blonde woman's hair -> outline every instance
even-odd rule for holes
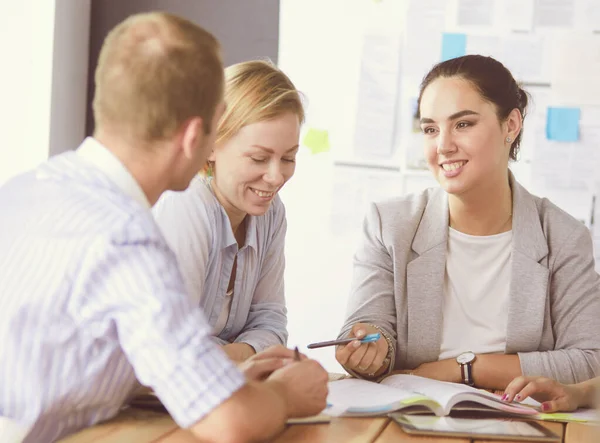
[[[225,69],[225,101],[227,108],[218,125],[216,144],[227,141],[241,129],[250,124],[273,119],[290,112],[297,116],[300,124],[304,122],[305,116],[303,104],[299,92],[289,78],[270,61],[260,60],[253,60],[232,65]],[[212,177],[214,165],[209,161],[200,173]]]
[[[223,98],[224,76],[219,44],[213,35],[188,20],[163,12],[153,12],[133,15],[112,29],[103,43],[95,75],[95,93],[93,101],[93,109],[96,128],[117,131],[121,134],[148,141],[163,140],[172,136],[185,121],[193,117],[203,118],[205,132],[209,132],[216,106]]]
[[[239,63],[228,67],[225,71],[225,101],[227,108],[218,125],[217,143],[228,140],[242,128],[250,124],[276,118],[290,111],[298,117],[300,124],[304,122],[304,109],[299,93],[289,78],[270,61],[256,60]]]

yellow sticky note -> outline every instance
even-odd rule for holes
[[[582,418],[578,418],[572,414],[566,413],[542,413],[537,415],[537,419],[538,418],[542,420],[554,421],[575,422],[586,422],[589,420]]]
[[[303,140],[303,144],[310,150],[312,154],[327,152],[330,150],[329,136],[327,130],[323,130],[312,128],[310,128],[307,132]]]

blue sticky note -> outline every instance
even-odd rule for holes
[[[573,142],[579,140],[579,131],[580,109],[575,108],[549,107],[547,111],[546,134],[547,139],[550,140],[565,142]]]
[[[442,48],[441,61],[445,61],[454,58],[460,57],[466,55],[466,49],[467,35],[460,33],[443,33],[442,40]]]

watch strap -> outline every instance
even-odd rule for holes
[[[464,384],[471,386],[473,386],[474,382],[472,372],[472,362],[467,362],[469,363],[460,363],[461,375],[462,380]]]

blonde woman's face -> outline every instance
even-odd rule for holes
[[[299,146],[300,127],[298,117],[292,113],[287,113],[272,120],[262,121],[245,126],[229,140],[217,146],[210,158],[215,164],[215,177],[213,181],[213,187],[221,203],[228,213],[247,214],[258,216],[266,213],[275,196],[283,186],[294,174],[296,156]]]

